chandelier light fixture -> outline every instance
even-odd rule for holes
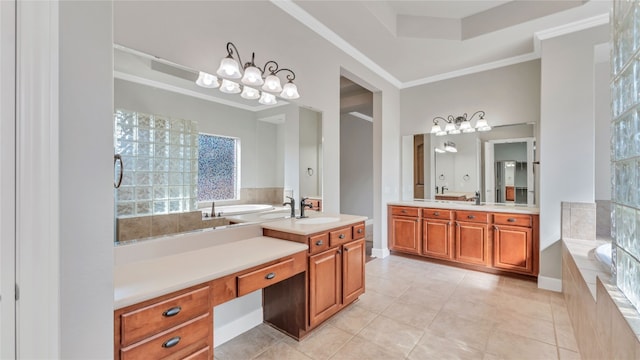
[[[226,44],[227,56],[221,60],[220,65],[215,75],[200,71],[196,84],[206,88],[218,88],[222,93],[237,94],[246,99],[258,99],[259,103],[266,105],[277,105],[276,95],[287,100],[291,100],[300,98],[297,87],[294,83],[295,73],[287,68],[280,68],[277,62],[270,60],[266,62],[262,68],[255,64],[255,53],[252,53],[251,61],[243,64],[236,46],[231,41]],[[278,76],[279,72],[287,72],[287,83],[283,86]]]
[[[439,136],[443,136],[449,134],[471,133],[477,131],[488,131],[492,129],[484,118],[486,112],[482,111],[477,111],[468,118],[466,112],[461,116],[454,117],[453,115],[449,115],[446,119],[438,116],[433,119],[433,123],[430,133]],[[471,125],[471,120],[478,114],[478,118],[475,123],[475,127]],[[443,124],[445,128],[442,128]]]

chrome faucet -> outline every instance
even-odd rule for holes
[[[475,205],[481,205],[480,198],[480,191],[476,191],[475,194]]]
[[[211,212],[210,216],[213,217],[217,216],[215,214],[215,203],[216,202],[212,201]]]
[[[295,199],[292,197],[287,196],[287,199],[291,200],[288,202],[283,203],[283,206],[290,205],[291,209],[291,218],[295,218]]]
[[[309,198],[305,197],[301,199],[301,200],[300,218],[305,218],[309,217],[304,214],[305,207],[307,207],[311,209],[313,208],[313,204],[304,202]]]
[[[442,186],[441,189],[441,194],[444,194],[445,190],[449,190],[448,187]]]

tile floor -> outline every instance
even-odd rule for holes
[[[558,293],[539,290],[534,282],[466,270],[393,255],[384,259],[374,259],[366,264],[366,293],[356,302],[318,328],[302,341],[298,342],[263,324],[258,326],[215,349],[215,360],[271,359],[350,359],[537,359],[580,359],[574,335],[563,296]]]

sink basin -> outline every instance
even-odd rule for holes
[[[298,219],[295,224],[310,225],[325,224],[327,223],[336,222],[340,220],[340,218],[336,217],[314,217],[312,218]]]

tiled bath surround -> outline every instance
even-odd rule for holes
[[[592,251],[607,240],[596,240],[595,228],[581,228],[581,224],[590,223],[595,224],[596,216],[595,204],[573,203],[563,203],[562,233],[563,239],[562,262],[563,292],[580,353],[583,359],[640,359],[640,342],[638,336],[640,332],[640,315],[613,282],[610,270],[596,260]],[[577,216],[584,217],[577,220]]]

